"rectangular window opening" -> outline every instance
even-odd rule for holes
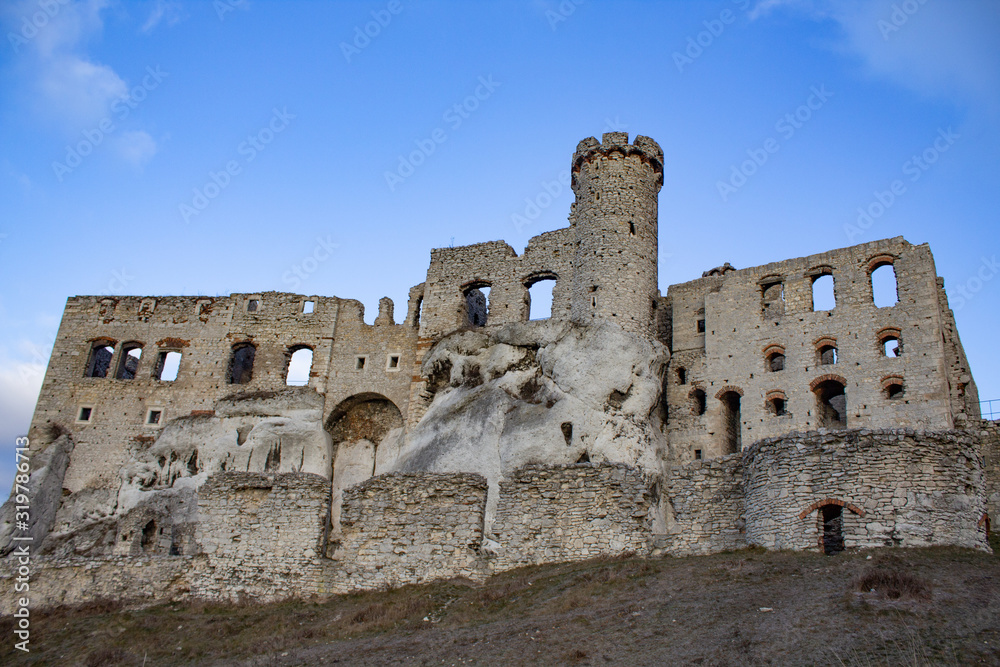
[[[355,367],[356,370],[362,370],[365,368],[366,358],[365,356],[356,356]]]
[[[308,300],[303,303],[303,308],[302,310],[303,314],[310,314],[314,312],[315,303],[314,301]]]
[[[79,410],[77,421],[83,423],[92,421],[91,420],[93,408],[88,406],[82,406]]]
[[[255,299],[249,299],[247,305],[247,309],[246,307],[247,312],[256,312],[258,308],[259,304],[259,300]]]
[[[146,423],[148,425],[158,425],[160,422],[162,414],[162,410],[150,409],[147,414]]]
[[[398,369],[399,365],[399,355],[390,355],[388,359],[388,369]]]
[[[695,449],[694,452],[694,457],[697,461],[698,460],[702,459],[702,450],[700,449]]]

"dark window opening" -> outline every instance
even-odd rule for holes
[[[573,432],[573,427],[571,422],[563,422],[560,427],[566,444],[567,446],[571,445]]]
[[[356,357],[355,366],[355,370],[364,370],[366,362],[366,357],[362,356]]]
[[[820,508],[820,514],[823,527],[823,546],[825,554],[830,555],[838,553],[844,550],[844,541],[842,532],[843,524],[843,510],[842,506],[830,504]]]
[[[873,304],[878,308],[895,306],[898,301],[898,288],[896,275],[892,264],[887,263],[876,267],[872,272],[870,276],[872,291]]]
[[[893,382],[886,385],[884,391],[886,398],[892,400],[902,398],[904,395],[904,387],[901,381]]]
[[[228,371],[228,384],[246,384],[252,381],[253,374],[253,369],[255,354],[255,348],[252,344],[244,343],[233,347]]]
[[[487,285],[479,285],[468,289],[465,293],[466,304],[467,322],[469,325],[477,327],[486,325],[489,312],[489,301],[490,287]]]
[[[286,374],[286,386],[303,386],[308,384],[313,360],[313,349],[303,346],[290,349]]]
[[[847,424],[846,403],[846,394],[844,385],[837,380],[824,380],[814,390],[817,398],[818,422],[819,427],[836,428],[846,428]]]
[[[813,277],[812,288],[812,293],[813,311],[824,311],[834,309],[836,305],[834,283],[834,278],[832,274],[825,274]]]
[[[634,236],[635,234],[635,226],[634,222],[629,222],[630,235]]]
[[[135,378],[142,352],[142,345],[134,344],[131,345],[127,344],[122,347],[122,353],[116,374],[116,379],[126,379],[130,380]]]
[[[692,411],[695,415],[704,415],[706,411],[707,406],[706,393],[700,388],[695,390],[691,393]]]
[[[819,365],[835,365],[837,362],[837,348],[832,345],[823,345],[818,349],[819,361]]]
[[[698,460],[702,459],[702,450],[700,449],[695,449],[694,452],[694,457],[697,461]]]
[[[303,314],[310,314],[314,312],[315,302],[310,300],[308,300],[303,303],[303,311],[302,309]]]
[[[88,407],[81,407],[78,418],[78,421],[83,422],[89,422],[91,418],[92,412],[92,408]]]
[[[181,357],[181,353],[176,351],[161,351],[158,355],[153,374],[153,379],[161,381],[172,381],[176,380],[178,374]]]
[[[281,456],[280,445],[274,446],[269,450],[265,463],[264,472],[278,472],[280,468],[280,462]]]
[[[679,367],[676,371],[677,376],[678,384],[683,385],[687,383],[687,370],[683,367]]]
[[[782,397],[775,397],[768,400],[768,409],[770,413],[776,416],[782,416],[786,414],[786,399]]]
[[[146,423],[150,425],[154,425],[159,424],[161,419],[162,411],[158,410],[150,410],[148,413]]]
[[[590,458],[588,453],[584,452],[578,459],[575,463],[588,463],[590,462]]]
[[[696,325],[698,333],[705,333],[706,329],[706,324],[704,319],[698,319]]]
[[[246,307],[247,312],[256,312],[260,302],[256,299],[249,299],[247,305],[247,309]]]
[[[156,545],[157,531],[156,522],[152,520],[147,523],[143,529],[140,544],[141,549],[145,552],[150,552],[154,550]]]
[[[101,342],[93,344],[88,360],[85,377],[102,378],[106,378],[114,352],[114,347],[106,342]]]
[[[399,359],[400,359],[398,355],[390,355],[388,359],[388,369],[397,369],[399,366]]]
[[[776,351],[768,354],[766,358],[767,364],[767,369],[771,372],[778,372],[784,370],[785,366],[785,355],[781,352]]]
[[[738,392],[728,391],[721,396],[722,407],[723,439],[722,453],[727,454],[735,453],[741,450],[741,413],[740,406],[741,398]]]

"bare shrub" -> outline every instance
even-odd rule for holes
[[[878,566],[869,566],[852,581],[854,590],[865,592],[874,592],[886,599],[893,600],[901,599],[922,600],[928,600],[931,596],[931,587],[929,583],[906,572]]]

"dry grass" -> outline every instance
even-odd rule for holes
[[[523,568],[498,575],[479,586],[454,581],[310,601],[224,604],[195,601],[138,609],[104,601],[32,615],[32,654],[13,651],[10,641],[0,646],[0,664],[143,665],[210,664],[214,665],[387,664],[680,664],[729,665],[784,664],[851,665],[1000,664],[1000,557],[952,548],[846,553],[837,556],[743,551],[704,557],[647,560],[631,557]],[[11,637],[11,619],[0,619],[0,635]]]

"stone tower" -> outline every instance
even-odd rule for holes
[[[663,152],[654,140],[640,135],[629,145],[627,132],[604,133],[602,143],[591,137],[580,142],[573,157],[572,185],[576,198],[571,210],[570,223],[576,230],[576,249],[570,313],[574,322],[588,324],[597,319],[612,321],[629,331],[649,337],[653,328],[658,287],[657,199],[663,180]]]

